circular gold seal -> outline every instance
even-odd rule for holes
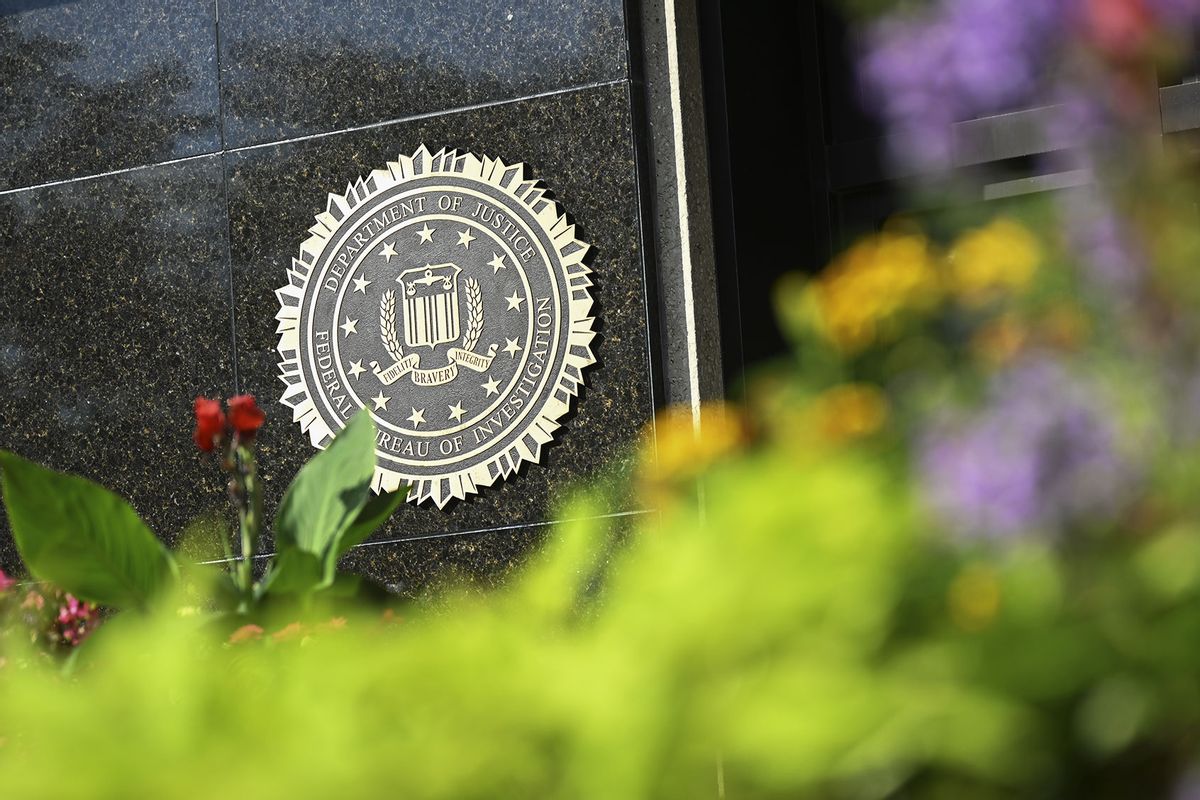
[[[515,473],[523,461],[537,462],[584,381],[584,369],[594,363],[589,269],[583,262],[589,246],[576,238],[574,226],[538,181],[526,179],[524,166],[446,149],[431,154],[423,145],[412,157],[404,156],[348,186],[344,195],[331,194],[278,292],[280,373],[287,388],[282,398],[315,446],[323,449],[359,409],[368,407],[377,425],[375,491],[394,491],[407,482],[411,502],[431,500],[439,507]]]

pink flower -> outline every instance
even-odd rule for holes
[[[15,585],[16,580],[10,577],[0,568],[0,594]]]
[[[80,644],[91,631],[90,623],[94,616],[95,606],[80,600],[67,593],[65,605],[60,606],[57,621],[62,629],[61,633],[64,640],[73,646]]]

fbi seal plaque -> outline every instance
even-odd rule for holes
[[[523,462],[538,462],[584,382],[584,370],[595,361],[590,272],[583,259],[589,248],[541,183],[526,176],[524,166],[453,150],[430,151],[424,147],[349,185],[344,195],[332,194],[287,273],[287,284],[278,290],[280,376],[286,386],[282,399],[316,447],[323,449],[361,408],[369,409],[377,425],[375,491],[394,491],[407,483],[411,502],[433,501],[439,508],[514,474]]]

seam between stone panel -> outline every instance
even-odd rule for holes
[[[628,145],[633,156],[636,199],[637,234],[641,267],[644,330],[647,356],[647,378],[650,389],[651,411],[650,427],[654,458],[657,463],[657,411],[660,398],[661,350],[660,317],[662,313],[659,299],[657,250],[653,236],[647,236],[648,218],[646,214],[649,190],[647,183],[649,176],[645,174],[650,154],[641,150],[648,144],[639,136],[638,125],[646,125],[647,118],[640,108],[634,108],[640,99],[635,94],[635,84],[631,81],[627,87],[626,100],[630,107],[630,135]]]
[[[218,100],[219,132],[221,146],[220,161],[222,195],[225,212],[226,232],[225,250],[228,288],[229,292],[229,315],[233,392],[234,396],[240,394],[240,375],[237,327],[237,308],[234,272],[232,264],[232,219],[228,185],[229,181],[225,153],[225,118],[223,104],[223,93],[221,59],[221,51],[220,0],[213,0],[214,15],[215,53]]]
[[[353,547],[351,551],[372,547],[472,535],[477,535],[532,528],[551,526],[569,522],[581,522],[639,516],[657,513],[656,509],[639,509],[591,516],[571,517],[494,527],[406,537],[399,537],[385,540],[364,542]],[[240,558],[222,559],[208,560],[200,563],[206,565],[222,564],[240,561]],[[254,556],[254,561],[273,557],[276,553],[259,553]]]
[[[325,132],[311,134],[268,142],[230,148],[226,151],[235,153],[325,138],[338,135],[376,129],[408,122],[446,116],[562,95],[599,88],[615,86],[627,82],[627,77],[598,82],[500,100],[454,107],[449,109],[427,112]]]
[[[624,40],[625,72],[629,80],[636,83],[634,63],[634,14],[637,13],[637,23],[640,27],[640,10],[634,7],[636,0],[623,0],[621,6],[623,21]]]
[[[519,524],[472,530],[431,534],[412,537],[401,537],[375,542],[365,542],[357,545],[354,549],[416,541],[445,538],[456,536],[491,533],[527,528],[546,527],[568,522],[577,522],[628,517],[656,513],[651,509],[639,509],[635,510],[580,517],[571,517]]]
[[[221,153],[226,150],[225,121],[223,102],[222,72],[221,55],[222,51],[221,44],[220,5],[221,0],[213,0],[214,18],[214,36],[216,71],[218,99],[218,128]]]
[[[237,322],[237,308],[234,272],[232,264],[232,248],[233,224],[231,214],[228,185],[229,180],[225,154],[221,153],[219,166],[221,173],[223,203],[225,208],[226,234],[225,250],[229,296],[229,315],[233,387],[233,395],[241,394]]]
[[[351,551],[370,547],[471,535],[475,535],[530,528],[545,527],[568,522],[580,522],[648,515],[658,513],[653,509],[643,509],[591,516],[575,517],[498,527],[392,539],[376,542],[365,542],[355,546]],[[241,561],[240,557],[229,559],[217,559],[199,562],[200,565],[215,565]],[[25,581],[15,584],[20,587],[42,585],[43,581]],[[275,553],[261,553],[254,556],[254,561],[273,557]]]
[[[0,190],[0,196],[2,196],[87,181],[123,174],[132,173],[154,168],[189,162],[221,155],[223,151],[211,151],[205,153],[197,154],[163,161],[80,176],[7,189]]]
[[[1,196],[124,174],[231,153],[236,153],[318,139],[390,126],[408,122],[446,116],[601,88],[617,86],[629,82],[629,76],[584,84],[527,95],[482,103],[460,106],[395,118],[383,121],[312,134],[229,148],[96,173],[0,190]]]

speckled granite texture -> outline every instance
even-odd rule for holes
[[[626,78],[627,50],[621,0],[498,2],[491,0],[360,0],[352,5],[315,0],[221,0],[221,60],[226,142],[233,147],[409,117],[414,115]]]
[[[458,591],[484,592],[502,585],[526,563],[525,556],[554,533],[553,523],[517,527],[512,530],[462,534],[401,541],[370,542],[350,551],[341,564],[345,569],[379,583],[395,593],[410,597],[425,599],[436,595],[441,588],[451,587]],[[653,511],[617,515],[589,521],[596,531],[607,536],[610,553],[618,551],[622,542],[637,526],[648,522]]]
[[[195,394],[223,393],[232,385],[225,209],[221,198],[221,159],[214,157],[0,196],[0,446],[50,466],[96,479],[126,495],[167,542],[194,516],[221,502],[222,483],[198,458],[187,427]],[[0,565],[9,570],[16,562],[5,522],[0,531]]]
[[[0,0],[0,190],[218,151],[221,145],[213,0],[89,0],[63,3]]]
[[[219,475],[194,452],[190,439],[192,397],[253,391],[271,414],[261,437],[261,466],[271,512],[296,469],[315,452],[278,399],[274,291],[328,193],[424,142],[522,161],[553,190],[593,246],[598,364],[542,463],[523,467],[520,475],[445,509],[405,506],[381,534],[346,559],[349,566],[412,596],[449,571],[485,588],[503,580],[551,530],[560,501],[575,486],[594,477],[628,475],[637,438],[652,417],[655,402],[646,270],[623,5],[619,0],[519,3],[482,0],[435,0],[425,3],[221,0],[218,32],[214,1],[0,0],[0,273],[0,446],[100,480],[131,500],[168,542],[188,518],[223,504]],[[640,510],[630,493],[617,491],[599,513],[621,515]],[[15,563],[11,539],[0,526],[0,567]]]
[[[411,153],[423,142],[433,148],[448,146],[525,162],[531,174],[543,180],[580,225],[582,238],[592,244],[595,312],[602,322],[594,348],[600,364],[590,369],[586,388],[541,465],[524,465],[520,476],[442,510],[408,505],[399,511],[381,537],[495,528],[550,519],[557,491],[605,470],[618,469],[638,431],[652,416],[641,246],[637,235],[638,209],[626,85],[617,84],[332,136],[234,153],[227,159],[241,387],[267,399],[279,396],[284,385],[278,380],[274,291],[284,281],[283,266],[297,252],[301,235],[323,207],[326,194],[404,152]],[[281,409],[264,430],[263,475],[270,513],[291,476],[312,450],[300,428]],[[630,510],[634,500],[626,498],[605,512]]]

